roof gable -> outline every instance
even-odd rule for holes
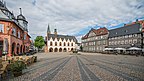
[[[50,34],[49,33],[48,38],[52,38],[54,40],[56,37],[58,41],[59,40],[61,39],[62,41],[66,40],[64,41],[72,40],[73,38],[74,42],[77,42],[77,40],[74,36],[64,35],[60,35]]]
[[[104,28],[97,29],[97,36],[101,35],[105,35],[109,33],[108,32],[107,28],[104,27]]]

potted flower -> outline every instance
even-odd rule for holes
[[[11,72],[12,70],[13,75],[16,77],[22,75],[22,70],[25,69],[26,69],[26,64],[22,61],[15,61],[14,63],[10,64],[10,68],[9,66],[10,70]]]

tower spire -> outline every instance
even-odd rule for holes
[[[19,8],[20,10],[20,14],[22,14],[22,10],[23,9]]]
[[[50,34],[51,32],[50,31],[50,27],[48,23],[47,33]]]
[[[6,2],[4,0],[4,6],[6,9]]]

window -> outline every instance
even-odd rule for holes
[[[51,47],[53,45],[51,41],[50,44]]]
[[[24,34],[24,41],[26,38],[26,34]]]
[[[12,33],[15,37],[16,35],[16,29],[14,28],[12,28]]]
[[[0,24],[0,32],[3,33],[4,31],[4,24]]]
[[[64,46],[66,46],[66,43],[64,41]]]
[[[68,45],[69,47],[69,42]]]
[[[18,31],[18,38],[20,38],[20,31]]]
[[[61,41],[59,45],[60,46],[62,46]]]
[[[73,43],[71,43],[71,46],[73,46]]]
[[[137,43],[137,39],[133,39],[133,43]]]
[[[128,30],[125,30],[125,32],[128,32]]]
[[[55,42],[55,46],[57,46],[57,42]]]

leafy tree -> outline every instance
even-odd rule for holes
[[[82,52],[83,50],[83,48],[81,44],[80,49]]]
[[[39,51],[40,48],[41,50],[44,45],[45,45],[44,38],[41,36],[37,36],[34,43],[35,47],[37,47]]]

